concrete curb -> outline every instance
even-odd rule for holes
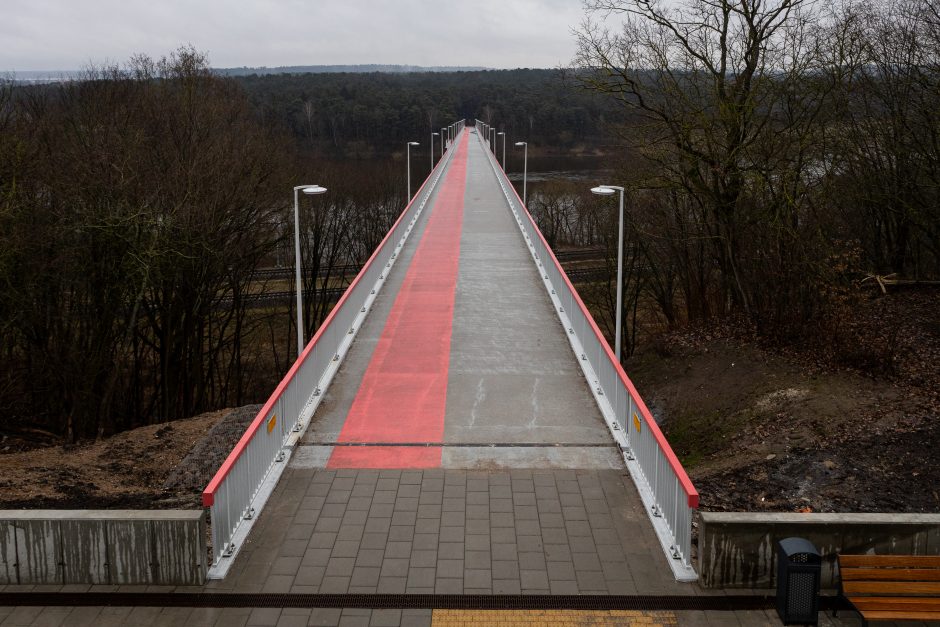
[[[835,588],[838,584],[836,554],[891,554],[940,555],[940,514],[844,513],[805,513],[700,512],[699,569],[703,586],[711,588],[767,588],[775,586],[777,542],[788,537],[802,537],[811,541],[823,556],[821,582],[823,588]]]
[[[111,584],[201,585],[205,583],[208,567],[205,512],[201,510],[0,510],[0,584]]]

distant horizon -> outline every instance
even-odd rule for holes
[[[553,70],[553,67],[524,67],[502,68],[467,65],[456,66],[450,65],[425,66],[409,64],[396,64],[356,63],[347,64],[275,65],[277,66],[255,65],[227,66],[223,67],[211,66],[213,71],[229,75],[257,73],[273,74],[286,73],[339,73],[345,71],[357,73],[377,72],[392,73],[455,72],[510,71],[523,69],[534,70]],[[32,80],[55,80],[72,77],[83,72],[90,66],[85,68],[70,69],[15,70],[9,69],[0,69],[0,79],[8,77]]]

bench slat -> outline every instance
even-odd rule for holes
[[[861,581],[843,581],[842,585],[843,593],[847,596],[858,594],[889,595],[940,595],[940,582],[913,582],[881,581],[877,582]]]
[[[940,581],[940,569],[922,569],[910,568],[906,569],[896,568],[846,568],[839,572],[844,581],[870,580],[883,581],[889,580],[900,581]]]
[[[889,611],[875,611],[871,612],[860,612],[866,620],[907,620],[930,621],[940,619],[940,612],[925,612]]]
[[[905,611],[940,611],[940,598],[908,597],[847,597],[853,606],[860,611],[888,610]]]
[[[940,568],[940,556],[884,555],[838,555],[840,567],[885,567],[918,568]]]

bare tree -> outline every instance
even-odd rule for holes
[[[810,79],[820,68],[813,23],[815,16],[803,0],[690,0],[677,4],[646,0],[587,0],[584,4],[589,16],[579,31],[575,73],[583,86],[618,98],[635,122],[629,136],[648,165],[624,176],[637,195],[640,217],[652,263],[669,258],[669,266],[680,275],[689,316],[704,316],[739,309],[760,319],[767,304],[766,281],[807,233],[805,196],[813,180],[812,134],[823,111],[828,87]],[[668,319],[674,316],[671,279],[651,283]],[[612,31],[595,18],[620,19],[621,27]]]
[[[183,417],[241,400],[245,373],[241,349],[247,322],[244,298],[254,268],[273,246],[270,220],[283,204],[275,192],[288,187],[277,178],[287,169],[277,160],[287,153],[278,136],[258,125],[247,99],[232,82],[212,75],[205,56],[186,47],[161,60],[138,56],[126,67],[91,68],[81,80],[50,87],[19,87],[9,108],[0,101],[0,122],[8,124],[0,141],[13,141],[18,149],[0,154],[0,222],[0,282],[0,325],[5,335],[3,397],[12,414],[28,411],[33,419],[70,438],[93,436],[145,423]]]
[[[833,195],[833,204],[842,208],[844,218],[861,237],[872,270],[882,273],[935,273],[940,270],[940,212],[936,209],[940,184],[940,71],[936,19],[936,4],[917,0],[895,0],[874,4],[858,4],[841,7],[836,16],[831,48],[832,66],[839,81],[838,97],[833,101],[839,113],[838,126],[832,126],[828,132],[838,193]]]

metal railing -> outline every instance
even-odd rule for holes
[[[446,168],[454,151],[450,149],[432,171],[421,187],[282,380],[203,492],[203,506],[210,508],[214,567],[234,555],[238,548],[234,540],[237,532],[247,533],[243,525],[251,521],[264,504],[270,491],[265,492],[265,486],[274,489],[270,477],[278,478],[294,445],[301,435],[369,310],[374,299]],[[220,577],[228,569],[220,566]]]
[[[484,149],[535,262],[595,397],[612,433],[622,448],[626,462],[665,550],[677,579],[688,581],[697,577],[691,566],[691,528],[693,515],[699,501],[698,493],[633,384],[619,363],[609,345],[497,160],[483,143]]]

